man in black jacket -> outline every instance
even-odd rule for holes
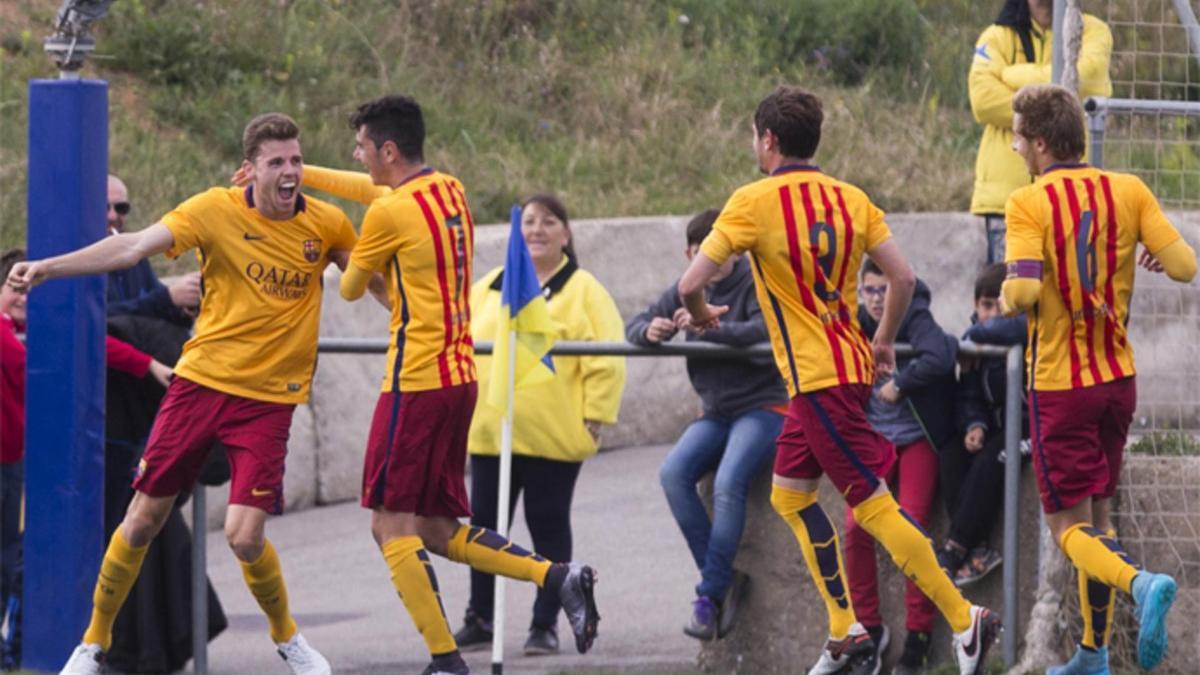
[[[916,354],[898,360],[894,377],[876,382],[867,410],[869,424],[896,446],[896,462],[885,475],[891,488],[896,492],[901,507],[924,528],[928,526],[930,511],[937,486],[938,458],[936,449],[949,440],[954,431],[952,414],[958,341],[941,329],[930,312],[931,292],[919,279],[911,302],[895,340],[912,345]],[[890,639],[879,610],[876,570],[875,540],[856,523],[851,512],[847,509],[845,542],[846,570],[854,608],[859,620],[872,636],[881,661]],[[928,653],[935,614],[933,603],[909,580],[905,595],[907,635],[902,655],[895,672],[915,672],[923,668]],[[858,308],[858,320],[869,338],[873,337],[883,311],[888,279],[870,259],[863,267],[860,289],[862,300]]]
[[[701,640],[723,637],[732,628],[737,607],[748,577],[732,568],[745,522],[745,503],[751,481],[773,461],[775,442],[781,428],[789,396],[771,359],[759,361],[687,358],[688,376],[702,403],[702,414],[688,426],[661,466],[659,477],[670,507],[701,574],[691,617],[683,632]],[[728,261],[706,289],[709,304],[729,306],[719,328],[699,334],[689,331],[685,335],[687,341],[701,340],[736,346],[747,346],[768,341],[748,260],[742,257]],[[676,283],[669,286],[656,303],[627,323],[626,337],[633,344],[654,345],[671,339],[680,329],[689,325],[690,318],[679,297]],[[711,209],[696,216],[687,226],[688,259],[695,256],[719,212]],[[702,477],[713,471],[713,517],[711,522],[695,488]]]

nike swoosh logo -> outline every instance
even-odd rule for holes
[[[244,239],[248,241],[261,240],[265,239],[267,237],[260,235],[253,235],[249,233],[244,233]]]
[[[263,490],[254,488],[250,491],[252,496],[257,497],[269,496],[273,495],[273,490]]]
[[[966,646],[964,650],[969,657],[974,658],[977,654],[980,642],[980,634],[982,629],[983,617],[983,613],[980,612],[974,625],[974,630],[971,642]]]

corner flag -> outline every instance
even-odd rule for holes
[[[501,287],[501,317],[497,325],[492,359],[491,382],[488,388],[487,404],[505,411],[509,405],[509,381],[516,388],[548,381],[554,377],[553,363],[548,353],[555,341],[555,330],[527,247],[521,233],[521,208],[514,205],[511,212],[511,226]],[[511,361],[514,365],[511,381],[508,369]]]

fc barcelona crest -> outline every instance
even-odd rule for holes
[[[311,263],[317,262],[321,254],[321,240],[317,239],[312,239],[303,241],[303,253],[306,260]]]

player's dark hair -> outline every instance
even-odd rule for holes
[[[264,142],[273,140],[282,141],[298,139],[300,135],[300,129],[294,120],[285,114],[272,112],[259,115],[252,119],[244,130],[242,139],[244,160],[254,162]]]
[[[776,89],[760,102],[754,116],[755,131],[760,137],[769,129],[779,141],[779,150],[782,156],[807,159],[814,156],[820,142],[823,113],[821,101],[814,95],[796,86],[784,85]]]
[[[997,298],[1001,295],[1001,287],[1006,277],[1006,267],[1004,263],[993,263],[983,267],[976,278],[974,286],[974,299],[977,303],[982,297]]]
[[[886,276],[876,262],[872,258],[867,257],[864,262],[860,274],[860,279],[867,274],[873,274],[879,276]]]
[[[537,193],[524,200],[521,205],[523,209],[532,204],[537,204],[549,211],[561,222],[569,235],[568,241],[563,251],[571,260],[577,263],[578,259],[574,247],[574,237],[570,227],[568,215],[565,205],[557,196],[549,193]]]
[[[1082,108],[1078,99],[1073,92],[1061,86],[1050,84],[1026,86],[1019,90],[1013,100],[1013,112],[1021,115],[1020,128],[1014,130],[1030,141],[1040,138],[1044,140],[1050,153],[1058,161],[1076,161],[1084,155],[1086,142],[1085,125]]]
[[[711,231],[716,220],[720,213],[719,209],[708,209],[694,216],[686,225],[686,237],[688,246],[697,245],[703,242]]]
[[[366,137],[372,141],[378,150],[388,141],[393,142],[401,155],[409,162],[416,163],[424,161],[423,148],[425,137],[425,127],[422,111],[418,103],[410,97],[398,95],[389,95],[372,100],[360,105],[350,117],[350,127],[356,131],[364,127]]]

